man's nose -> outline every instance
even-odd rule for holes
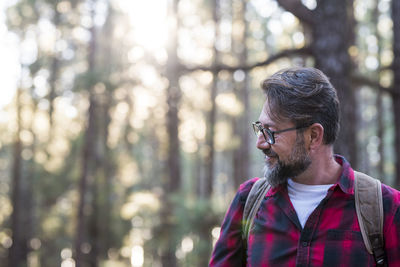
[[[271,145],[267,142],[262,134],[261,135],[257,137],[256,147],[261,150],[269,149]]]

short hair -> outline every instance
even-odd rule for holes
[[[266,100],[270,109],[267,111],[273,120],[283,120],[288,119],[297,126],[306,126],[315,123],[320,123],[324,129],[323,143],[328,144],[333,144],[337,137],[339,130],[339,121],[340,117],[339,102],[336,91],[325,74],[321,71],[315,68],[296,67],[281,70],[271,76],[262,82],[261,86],[266,95]]]

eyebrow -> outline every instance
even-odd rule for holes
[[[268,124],[264,124],[259,121],[256,121],[256,123],[258,123],[262,125],[262,126],[266,128],[275,127],[274,125]]]

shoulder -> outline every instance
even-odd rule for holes
[[[250,179],[246,181],[240,185],[238,191],[237,190],[237,195],[238,195],[241,202],[245,202],[251,189],[256,181],[260,179],[261,178],[256,177],[251,179]]]
[[[400,202],[400,191],[389,186],[383,183],[382,184],[382,191],[383,197],[385,197],[389,199],[392,199],[393,201]]]
[[[384,208],[385,213],[392,213],[396,212],[399,209],[400,205],[400,191],[397,190],[383,183],[382,184],[382,196]]]
[[[400,227],[400,191],[397,190],[387,185],[382,183],[382,197],[383,201],[384,221],[384,233],[387,240],[385,242],[390,244],[395,241],[395,246],[398,247],[400,240],[398,235]],[[390,236],[390,238],[387,237]]]
[[[397,190],[381,182],[381,186],[383,205],[385,215],[388,214],[392,213],[397,210],[400,206],[400,191]],[[358,173],[360,178],[362,177],[371,179],[380,180],[375,178],[361,172],[358,172],[354,171],[354,174]],[[363,183],[363,187],[365,187],[369,185],[369,181],[368,183]]]

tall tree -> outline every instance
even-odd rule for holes
[[[177,225],[174,214],[176,202],[173,201],[173,196],[180,192],[181,184],[180,147],[178,128],[179,128],[179,119],[178,114],[181,96],[179,81],[179,60],[177,55],[179,22],[178,5],[179,0],[171,0],[170,15],[172,22],[169,31],[168,59],[166,66],[166,76],[169,82],[167,90],[167,115],[166,120],[167,138],[168,142],[167,147],[167,161],[164,182],[163,205],[161,212],[161,223],[162,225],[161,234],[163,241],[161,248],[161,263],[163,267],[177,267],[177,260],[175,255],[178,242],[176,234],[177,229]]]
[[[213,0],[211,3],[211,10],[213,19],[214,29],[213,55],[212,64],[212,81],[210,89],[210,109],[207,114],[206,127],[206,151],[204,159],[204,164],[205,176],[204,183],[200,183],[200,196],[199,200],[205,205],[204,208],[199,211],[203,219],[200,224],[196,224],[199,228],[199,234],[202,238],[202,242],[200,242],[198,260],[198,266],[207,266],[212,247],[211,246],[212,243],[211,230],[214,224],[212,218],[209,207],[211,203],[210,200],[213,193],[215,174],[215,127],[217,119],[217,110],[216,99],[218,92],[218,74],[219,72],[216,68],[220,58],[220,54],[217,48],[217,46],[219,35],[220,9],[220,5],[219,7],[220,0]]]
[[[339,1],[323,0],[325,1],[318,1],[317,7],[314,12],[315,21],[313,29],[313,49],[316,62],[316,67],[322,70],[330,79],[337,90],[339,99],[341,103],[341,127],[338,140],[336,147],[337,152],[346,156],[353,166],[357,166],[357,147],[355,127],[356,123],[356,106],[355,95],[350,85],[350,80],[352,68],[352,63],[348,52],[350,45],[350,41],[354,39],[353,34],[352,22],[349,10],[349,6],[353,4],[353,0]]]
[[[50,69],[49,88],[48,98],[49,104],[49,143],[51,143],[53,139],[54,131],[54,108],[55,104],[54,101],[56,97],[57,84],[57,80],[59,75],[60,69],[60,64],[61,64],[57,50],[57,41],[58,37],[57,34],[54,37],[56,41],[54,43],[53,54],[51,57]],[[60,2],[56,0],[51,2],[54,13],[52,21],[55,28],[59,29],[60,24],[61,20],[61,15],[58,10],[57,6]]]
[[[26,161],[27,168],[25,172],[24,187],[23,202],[26,203],[23,207],[23,221],[22,221],[24,228],[23,235],[24,233],[24,240],[26,241],[27,245],[26,253],[30,253],[31,249],[29,242],[33,237],[38,235],[37,219],[36,214],[37,208],[37,193],[35,191],[35,185],[37,174],[36,166],[37,166],[35,159],[38,144],[37,140],[37,136],[35,132],[34,125],[36,115],[38,108],[38,104],[39,98],[34,97],[33,89],[35,88],[31,87],[30,93],[32,97],[32,106],[31,108],[32,118],[27,129],[30,133],[32,139],[29,145],[26,149],[30,154]]]
[[[96,258],[100,255],[106,255],[108,250],[112,244],[111,240],[112,234],[111,230],[112,222],[112,204],[113,181],[112,179],[115,174],[115,164],[112,151],[108,144],[109,133],[111,120],[110,111],[114,104],[113,91],[117,85],[111,82],[111,77],[116,68],[117,63],[122,64],[116,60],[119,58],[115,55],[115,47],[113,42],[106,42],[113,35],[115,28],[115,10],[109,5],[106,20],[101,33],[101,50],[100,54],[103,55],[100,65],[104,68],[103,70],[105,78],[104,85],[104,92],[102,93],[100,102],[101,108],[99,116],[102,118],[99,122],[100,148],[101,152],[98,161],[99,169],[99,173],[97,181],[99,189],[99,202],[93,204],[97,207],[99,206],[94,228],[97,229],[97,236],[99,236],[98,247],[97,251],[99,255],[95,255]],[[117,50],[121,51],[120,46]]]
[[[312,53],[315,59],[315,65],[325,73],[337,90],[339,99],[341,103],[341,129],[336,145],[336,152],[345,156],[356,168],[357,162],[356,131],[356,106],[355,95],[350,85],[350,80],[352,67],[352,63],[348,51],[351,43],[354,38],[353,25],[352,0],[334,1],[336,0],[318,0],[316,8],[312,11],[302,4],[300,0],[278,0],[278,3],[297,17],[305,26],[310,28],[312,33]]]
[[[248,72],[249,71],[237,70],[235,74],[239,76],[239,80],[237,83],[237,95],[243,106],[243,112],[237,116],[234,128],[235,135],[239,140],[238,148],[234,150],[233,163],[233,173],[235,188],[238,188],[240,184],[248,178],[250,161],[250,151],[249,147],[250,141],[250,134],[251,132],[248,127],[250,120],[250,99],[249,95],[250,83],[250,78]],[[240,65],[243,66],[247,65],[248,51],[247,45],[248,29],[249,27],[246,18],[246,9],[248,1],[241,1],[240,9],[238,12],[238,19],[241,23],[243,27],[241,35],[239,40],[236,40],[236,46],[239,53],[239,57]]]
[[[378,177],[384,178],[384,164],[385,160],[384,141],[383,142],[384,134],[384,117],[385,115],[383,107],[383,94],[382,90],[378,90],[376,94],[376,101],[377,115],[376,113],[377,121],[377,130],[376,134],[379,139],[378,151],[380,158],[377,168]],[[379,80],[381,73],[382,64],[381,63],[382,47],[383,43],[378,27],[380,13],[379,12],[379,2],[380,1],[376,0],[374,4],[374,8],[372,12],[372,23],[374,30],[375,35],[377,39],[378,50],[377,53],[378,63],[378,67],[377,80]]]
[[[84,245],[88,240],[88,233],[85,229],[87,222],[87,213],[85,213],[89,206],[89,200],[88,200],[90,189],[89,182],[93,182],[94,177],[96,173],[96,155],[98,131],[98,120],[97,116],[98,112],[98,102],[95,90],[95,61],[97,49],[97,30],[94,21],[96,0],[92,0],[90,3],[92,24],[90,28],[90,40],[87,51],[87,59],[88,65],[87,78],[87,89],[89,93],[89,107],[87,117],[86,129],[84,133],[84,141],[82,153],[82,159],[81,172],[79,182],[79,200],[77,214],[77,221],[74,246],[76,267],[87,266],[88,259],[84,254]],[[90,266],[97,266],[96,261],[90,263]]]
[[[34,143],[31,147],[26,146],[21,138],[24,132],[34,136],[32,129],[24,119],[23,112],[28,111],[31,107],[29,101],[34,97],[32,93],[34,86],[24,84],[23,80],[33,78],[38,70],[42,67],[40,61],[40,55],[22,62],[22,72],[20,84],[16,91],[16,109],[17,124],[13,146],[13,161],[11,171],[11,201],[13,208],[11,218],[12,244],[9,250],[8,259],[8,266],[26,266],[28,262],[29,245],[29,241],[32,237],[33,225],[32,213],[33,203],[32,179],[34,176],[34,162],[33,164]],[[38,23],[40,17],[34,4],[28,1],[21,1],[10,9],[15,12],[16,16],[8,19],[7,23],[9,28],[14,30],[19,37],[21,41],[26,41],[36,35],[32,30],[33,28],[37,29],[36,23]],[[32,11],[26,13],[27,17],[23,17],[24,10]],[[21,48],[21,54],[26,54],[25,48]],[[23,153],[25,151],[26,158],[30,162],[24,160]],[[33,109],[37,108],[35,103]]]
[[[12,241],[12,245],[9,252],[9,262],[8,266],[12,266],[19,267],[27,264],[27,240],[24,240],[22,221],[23,223],[22,202],[23,195],[22,182],[22,175],[23,161],[21,156],[22,152],[22,142],[20,137],[22,129],[21,114],[21,99],[22,89],[18,89],[17,92],[16,102],[17,108],[17,129],[15,135],[13,157],[13,164],[11,178],[12,176],[12,195],[11,197],[13,208],[11,219]]]
[[[210,109],[207,115],[206,134],[206,153],[204,162],[205,164],[205,186],[201,191],[201,196],[205,199],[209,199],[212,194],[213,190],[214,174],[214,168],[215,164],[214,160],[215,156],[215,144],[214,140],[215,136],[215,129],[217,110],[216,99],[218,91],[217,85],[218,83],[218,70],[214,67],[212,71],[213,78],[210,90]],[[218,63],[219,59],[219,52],[217,48],[217,45],[219,33],[219,0],[212,0],[212,9],[214,28],[214,36],[213,57],[213,61],[212,65],[215,67]]]
[[[85,266],[84,261],[83,246],[88,234],[85,230],[86,220],[87,216],[84,211],[87,210],[88,205],[88,194],[89,190],[88,185],[88,180],[94,176],[94,168],[93,164],[95,163],[93,160],[95,153],[93,150],[96,148],[96,140],[97,118],[96,120],[97,104],[93,92],[90,92],[89,108],[88,115],[88,120],[85,133],[85,139],[82,154],[82,167],[79,185],[79,200],[77,216],[77,222],[74,248],[75,246],[75,255],[76,267]]]
[[[392,0],[392,9],[393,31],[393,51],[394,57],[392,67],[394,75],[394,82],[393,109],[394,114],[395,136],[395,140],[396,170],[396,174],[395,179],[397,188],[400,188],[400,1]]]

